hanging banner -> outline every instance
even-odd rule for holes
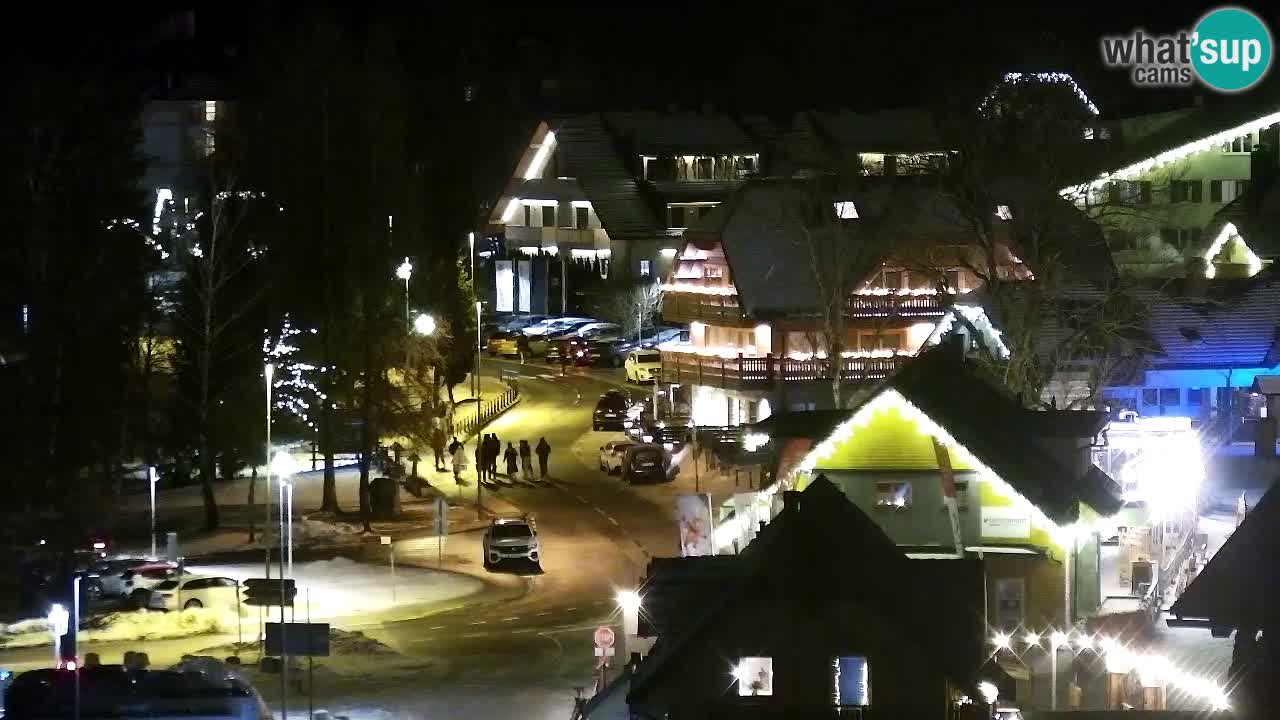
[[[497,312],[512,312],[514,308],[514,287],[512,262],[508,260],[495,261],[495,308]]]
[[[530,308],[532,280],[532,260],[520,260],[517,262],[518,282],[518,306],[519,312],[530,312]]]
[[[710,494],[679,495],[676,499],[677,518],[682,557],[695,557],[715,554],[712,509]]]

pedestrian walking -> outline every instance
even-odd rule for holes
[[[538,458],[540,474],[540,478],[546,479],[549,456],[552,447],[547,443],[545,437],[541,437],[535,449],[535,452]]]
[[[533,481],[532,449],[527,440],[522,439],[519,444],[519,452],[522,476],[525,481]]]
[[[474,456],[477,476],[477,481],[482,482],[485,478],[486,473],[485,452],[484,442],[477,440]]]
[[[453,443],[450,445],[453,470],[456,484],[461,485],[461,476],[467,465],[467,457],[464,444],[459,442],[455,438]]]
[[[491,477],[497,474],[498,466],[498,461],[502,453],[502,444],[495,432],[494,434],[490,434],[489,447],[489,473]]]
[[[444,453],[446,444],[445,439],[445,433],[443,428],[437,424],[432,428],[430,436],[430,443],[434,455],[435,471],[440,472],[445,470],[445,460]]]
[[[515,478],[518,472],[518,461],[519,457],[516,449],[509,441],[504,456],[506,467],[506,472],[509,477]]]

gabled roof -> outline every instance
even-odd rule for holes
[[[788,498],[785,507],[738,556],[726,556],[741,567],[737,581],[720,584],[718,591],[710,589],[700,602],[683,608],[696,616],[678,636],[661,638],[654,654],[645,659],[633,677],[628,700],[642,700],[671,667],[672,661],[691,646],[710,640],[711,631],[726,618],[726,611],[737,604],[749,604],[761,596],[758,586],[766,580],[809,570],[803,579],[823,585],[812,602],[845,602],[867,607],[871,615],[892,624],[904,641],[924,650],[955,683],[968,683],[981,662],[983,649],[981,561],[951,560],[940,563],[908,560],[882,530],[825,478],[818,478],[803,491]],[[857,552],[829,556],[820,550],[835,546],[857,548]],[[945,598],[936,592],[936,587],[947,587]],[[875,577],[877,582],[863,582],[866,577]],[[829,567],[842,562],[846,567]]]
[[[815,433],[803,436],[824,439],[885,391],[895,391],[911,403],[1054,522],[1063,525],[1078,519],[1078,503],[1084,502],[1100,514],[1111,515],[1120,509],[1122,502],[1118,486],[1103,471],[1092,468],[1080,478],[1039,445],[1040,439],[1054,437],[1093,438],[1105,423],[1105,413],[1086,411],[1033,411],[1023,408],[1016,398],[951,348],[944,346],[923,353],[906,364],[901,371],[870,392],[867,401],[849,410],[814,413],[777,413],[752,427],[772,437],[796,437],[798,432]]]
[[[1170,612],[1178,618],[1202,618],[1210,620],[1213,625],[1228,628],[1273,626],[1280,618],[1280,604],[1275,599],[1280,596],[1280,492],[1274,484],[1172,606]]]
[[[559,118],[551,123],[559,151],[569,173],[577,179],[609,236],[618,240],[651,238],[665,233],[665,222],[660,220],[655,208],[645,196],[639,184],[620,155],[613,136],[598,113]]]
[[[1280,258],[1280,182],[1266,182],[1262,179],[1254,178],[1248,191],[1220,209],[1204,231],[1205,242],[1209,243],[1220,234],[1228,223],[1234,226],[1240,238],[1257,257],[1272,260]]]
[[[726,255],[744,313],[751,315],[815,313],[817,302],[811,246],[815,237],[821,243],[834,240],[846,244],[851,277],[866,277],[889,257],[933,252],[935,248],[976,246],[971,223],[938,180],[924,176],[866,177],[851,181],[768,178],[751,180],[714,210],[685,232],[685,241],[704,248],[718,242]],[[1036,228],[1036,242],[1063,249],[1060,255],[1046,259],[1082,277],[1104,279],[1114,276],[1114,267],[1099,228],[1057,195],[1038,194],[1026,183],[1011,179],[995,184],[990,191],[995,202],[1011,206],[1015,221],[995,223],[998,240],[1017,253],[1022,231]],[[829,208],[838,202],[853,202],[858,215],[843,229],[832,218],[815,223],[808,218],[815,208]]]

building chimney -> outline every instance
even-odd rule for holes
[[[799,512],[801,494],[799,491],[789,490],[783,492],[783,512]]]

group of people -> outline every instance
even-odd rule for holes
[[[476,443],[474,458],[478,480],[492,479],[499,475],[498,462],[501,458],[505,464],[505,476],[513,478],[521,474],[524,480],[530,481],[534,480],[533,455],[537,455],[540,478],[546,478],[551,447],[544,437],[540,438],[536,446],[531,446],[527,440],[520,440],[518,448],[509,441],[504,452],[501,442],[496,434],[486,434]],[[461,484],[463,472],[467,469],[468,459],[464,443],[454,436],[446,448],[442,448],[437,457],[443,456],[446,449],[452,466],[455,482]],[[438,463],[436,469],[443,470]]]

